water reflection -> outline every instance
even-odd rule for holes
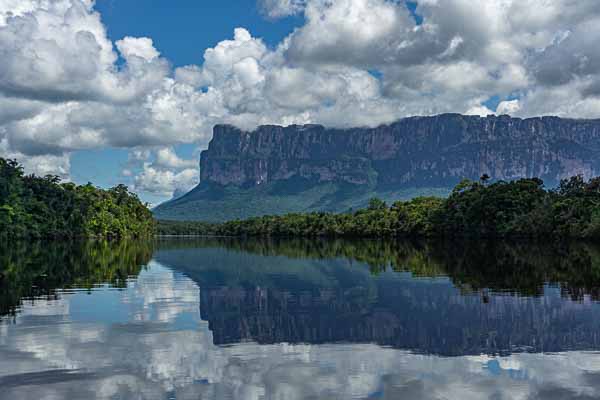
[[[600,301],[600,247],[584,243],[553,243],[549,244],[496,241],[461,242],[435,242],[357,240],[257,239],[242,240],[222,238],[193,240],[165,240],[161,242],[161,249],[183,249],[224,248],[234,251],[265,256],[283,256],[294,259],[305,259],[322,260],[343,259],[367,266],[374,276],[389,269],[398,272],[409,272],[416,277],[450,277],[453,283],[466,291],[477,291],[484,289],[514,293],[526,296],[541,296],[546,283],[560,284],[564,295],[580,300],[587,296]]]
[[[600,253],[587,245],[573,245],[562,249],[560,253],[544,247],[478,243],[477,247],[456,245],[371,242],[252,241],[246,242],[222,240],[198,243],[189,248],[163,249],[155,253],[155,259],[191,277],[200,287],[202,318],[209,321],[216,345],[250,341],[266,344],[285,342],[296,343],[372,343],[422,353],[429,353],[447,356],[600,349],[600,307],[594,302],[600,282]]]
[[[60,255],[52,268],[26,266],[46,263],[43,248],[1,258],[12,260],[0,269],[16,283],[3,279],[1,289],[11,288],[10,313],[0,321],[0,398],[13,399],[97,398],[158,399],[238,398],[245,399],[355,398],[466,399],[551,399],[600,397],[600,355],[591,351],[598,350],[598,305],[595,296],[598,280],[593,273],[598,255],[593,247],[577,245],[556,251],[534,247],[497,246],[473,248],[424,244],[318,242],[224,241],[207,240],[192,242],[160,242],[150,261],[150,244],[93,244],[80,254],[114,255],[113,261],[86,262],[72,257],[71,265],[83,274],[60,272],[64,278],[40,286],[43,276],[70,262],[52,248],[48,254]],[[107,253],[95,246],[118,246]],[[32,292],[25,289],[29,281],[36,285]],[[26,299],[14,300],[21,292]]]
[[[116,288],[124,288],[128,277],[137,275],[141,269],[151,258],[154,244],[150,242],[114,242],[100,241],[78,242],[9,242],[1,241],[0,246],[0,315],[13,314],[24,298],[34,303],[39,298],[56,298],[55,289],[90,289],[97,285],[108,284]]]

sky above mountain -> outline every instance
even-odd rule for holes
[[[517,116],[557,115],[565,117],[599,118],[600,114],[600,2],[596,0],[285,0],[155,0],[0,0],[0,156],[20,159],[29,172],[56,174],[79,183],[91,181],[104,187],[124,182],[153,204],[193,187],[198,181],[198,155],[210,140],[214,123],[231,123],[250,130],[260,124],[320,123],[334,127],[373,126],[407,116],[453,112],[484,115],[495,113]]]

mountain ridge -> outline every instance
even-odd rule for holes
[[[373,128],[328,128],[322,125],[263,125],[252,131],[245,131],[232,125],[216,125],[208,149],[202,152],[200,161],[201,183],[186,195],[157,207],[154,212],[159,219],[199,219],[211,221],[290,212],[325,211],[343,211],[366,204],[369,197],[376,196],[389,200],[403,199],[423,194],[444,195],[463,178],[476,179],[486,173],[494,180],[509,180],[525,177],[540,177],[549,185],[555,185],[563,178],[580,174],[587,178],[600,174],[600,120],[566,119],[550,116],[521,119],[508,116],[477,117],[455,114],[443,114],[429,117],[409,117]]]

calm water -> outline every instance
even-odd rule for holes
[[[600,254],[599,248],[580,244],[556,247],[481,243],[466,245],[356,241],[245,241],[208,239],[160,241],[155,243],[3,244],[0,248],[0,399],[352,399],[600,399]]]

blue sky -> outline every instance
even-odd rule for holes
[[[257,4],[250,0],[155,0],[142,2],[138,0],[97,0],[96,8],[102,15],[102,19],[108,29],[109,37],[115,41],[125,36],[151,37],[156,48],[175,66],[181,66],[202,63],[205,49],[212,47],[225,38],[229,38],[236,27],[243,27],[247,29],[256,37],[260,37],[269,45],[274,47],[296,27],[302,25],[302,17],[297,16],[274,20],[265,18],[260,13]]]

